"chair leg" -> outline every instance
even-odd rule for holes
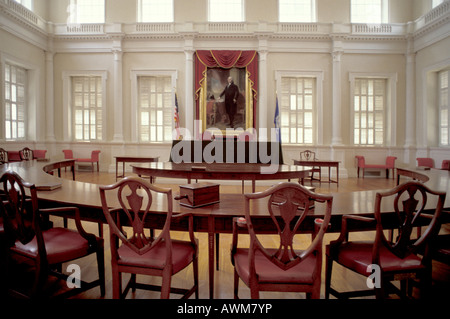
[[[167,271],[162,277],[161,295],[161,299],[169,299],[170,294],[171,276],[170,274],[167,274]]]
[[[118,270],[116,265],[116,267],[113,266],[112,272],[113,292],[113,299],[121,299],[122,287],[121,281],[122,282],[121,274]]]
[[[104,251],[103,247],[97,251],[97,258],[98,270],[98,274],[100,282],[100,287],[101,297],[104,297],[105,295],[106,290],[105,287],[105,276],[104,257]]]
[[[197,257],[193,260],[193,264],[194,282],[195,287],[196,285],[195,294],[195,299],[199,299],[199,285],[198,268],[198,259]]]
[[[216,270],[219,270],[219,255],[220,239],[220,234],[218,233],[215,234],[216,251]]]
[[[325,284],[325,299],[329,299],[331,283],[332,268],[333,264],[333,259],[329,256],[327,254],[326,259],[326,265]]]
[[[238,297],[239,281],[239,277],[235,268],[234,273],[234,299],[239,299]]]

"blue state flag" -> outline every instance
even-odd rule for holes
[[[280,118],[278,102],[278,97],[276,97],[276,106],[275,110],[274,121],[276,133],[276,138],[277,142],[281,142],[280,129]]]

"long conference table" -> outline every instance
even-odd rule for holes
[[[162,177],[175,178],[182,178],[187,180],[190,184],[192,179],[225,180],[231,180],[252,181],[252,192],[255,192],[255,182],[258,180],[275,180],[298,179],[301,181],[308,176],[311,171],[311,167],[307,166],[287,165],[280,165],[272,166],[265,164],[233,163],[185,163],[163,162],[155,162],[146,164],[136,164],[132,165],[132,172],[140,176]]]
[[[38,191],[39,203],[44,207],[77,206],[80,210],[82,220],[100,223],[106,223],[102,211],[98,185],[61,178],[45,173],[50,164],[55,167],[55,163],[46,163],[34,161],[25,161],[0,165],[0,176],[7,170],[14,170],[26,181],[33,183],[38,187],[45,186],[48,191]],[[209,297],[214,298],[214,261],[215,233],[232,233],[232,221],[234,217],[244,217],[244,196],[240,194],[220,194],[220,202],[214,204],[193,209],[180,205],[177,200],[173,200],[173,213],[192,213],[194,220],[194,232],[207,232],[208,236]],[[363,216],[372,216],[374,207],[376,191],[354,191],[356,192],[333,193],[333,206],[329,232],[339,232],[342,216],[348,214]],[[450,188],[450,172],[438,170],[422,171],[404,168],[398,173],[417,179],[423,180],[431,189],[448,192]],[[166,204],[161,198],[153,201],[151,209],[153,213],[148,217],[147,224],[149,228],[159,228],[163,223],[167,209]],[[276,231],[266,222],[269,217],[267,213],[267,203],[262,202],[255,206],[252,213],[255,217],[255,227],[264,232],[270,233]],[[314,228],[314,219],[324,217],[325,205],[317,204],[303,223],[300,231],[311,232]],[[386,202],[382,208],[383,215],[382,222],[388,227],[396,224],[397,219],[391,205]],[[172,223],[172,230],[185,230],[187,225],[183,223]],[[355,225],[351,230],[357,231],[365,229],[360,225]],[[450,199],[447,195],[445,208],[450,208]],[[449,222],[447,214],[442,222]]]

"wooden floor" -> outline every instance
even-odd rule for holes
[[[231,263],[229,251],[231,243],[231,235],[221,233],[220,240],[220,270],[215,272],[215,298],[226,299],[233,298],[233,267]],[[335,184],[321,183],[315,182],[316,192],[322,193],[339,192],[351,192],[360,190],[381,189],[392,188],[395,184],[394,179],[373,178],[358,179],[354,178],[340,179],[339,187]],[[366,278],[350,272],[335,264],[333,271],[332,286],[340,290],[366,289]],[[433,293],[440,298],[450,298],[450,271],[449,267],[438,262],[433,262]],[[209,299],[207,253],[207,235],[203,233],[196,233],[200,246],[199,253],[200,299]],[[76,180],[99,184],[112,184],[115,180],[114,174],[91,172],[83,172],[77,171]],[[104,225],[106,284],[106,299],[112,298],[112,290],[108,227]],[[79,261],[82,277],[86,280],[95,279],[96,273],[96,262],[94,257],[88,257]],[[181,287],[189,287],[192,283],[192,266],[176,275],[173,280],[172,286]],[[261,298],[283,299],[300,298],[305,298],[304,294],[280,293],[262,293]],[[127,298],[136,299],[146,299],[159,298],[159,293],[138,290],[134,293],[129,293]],[[234,185],[221,185],[221,192],[236,193],[241,193],[241,185],[239,181]],[[75,297],[85,299],[97,299],[100,295],[98,287]],[[250,298],[249,290],[241,281],[239,294],[241,298]],[[352,233],[352,238],[365,239],[373,239],[373,233]],[[178,192],[178,185],[164,184],[164,179],[157,179],[156,183],[161,186],[173,188],[174,192]],[[97,224],[85,222],[84,226],[89,232],[97,233]],[[337,238],[338,234],[325,234],[324,245]],[[153,279],[146,277],[138,277],[138,281],[160,283],[159,279]],[[298,243],[305,242],[311,237],[308,235],[299,235]],[[324,268],[323,266],[321,298],[324,297]],[[268,185],[257,185],[257,191],[267,189]],[[172,236],[182,238],[185,234],[175,233]],[[274,240],[273,236],[266,236],[268,241]],[[246,185],[246,191],[250,193],[250,185]],[[55,223],[59,224],[61,220],[54,218]],[[171,295],[171,298],[179,298],[179,295]],[[449,228],[447,227],[441,231],[448,232]],[[242,245],[248,245],[244,238]],[[67,179],[70,177],[67,171]]]

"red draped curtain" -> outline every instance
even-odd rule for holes
[[[221,67],[225,69],[236,68],[246,68],[247,78],[248,78],[246,91],[246,103],[251,103],[253,111],[252,118],[252,127],[255,127],[255,120],[257,96],[258,78],[258,66],[257,51],[225,50],[197,50],[195,57],[195,82],[196,118],[199,119],[200,109],[205,92],[203,92],[206,85],[206,76],[207,68]]]

